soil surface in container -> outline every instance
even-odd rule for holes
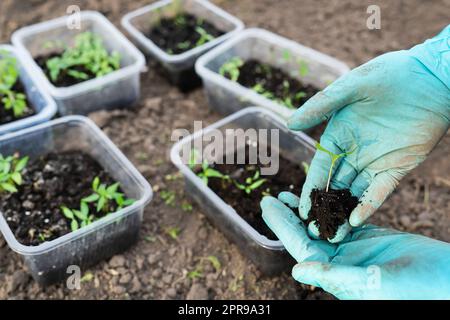
[[[25,98],[25,101],[27,106],[23,114],[19,117],[15,117],[12,109],[6,110],[0,96],[0,125],[5,124],[34,115],[36,113],[34,109],[27,98]],[[17,93],[21,93],[25,95],[26,97],[25,89],[23,85],[20,81],[17,81],[15,85],[12,88],[13,91]]]
[[[238,83],[246,87],[254,90],[272,100],[274,100],[290,109],[296,109],[321,90],[320,89],[311,85],[305,84],[276,67],[270,65],[253,59],[250,59],[243,64],[239,69],[239,76],[237,80]],[[229,75],[224,75],[229,78]]]
[[[316,221],[316,225],[319,230],[321,239],[332,239],[336,234],[338,227],[347,221],[352,211],[358,205],[358,198],[352,195],[349,189],[337,190],[331,189],[327,192],[324,190],[313,189],[310,196],[311,200],[311,209],[309,213],[307,222]]]
[[[147,37],[153,41],[156,45],[169,54],[179,54],[201,45],[224,34],[224,32],[218,29],[212,24],[205,20],[194,16],[188,13],[183,13],[171,18],[162,18],[157,25],[151,28],[146,34]]]
[[[101,182],[110,185],[115,182],[96,161],[88,155],[77,151],[70,151],[61,153],[50,153],[34,160],[30,161],[22,173],[23,184],[18,187],[18,193],[0,194],[0,209],[15,236],[20,243],[33,246],[38,245],[44,241],[49,241],[71,232],[70,221],[64,217],[60,208],[64,206],[73,209],[79,209],[81,199],[92,194],[92,182],[95,177],[99,177]],[[97,213],[93,204],[90,204],[90,212],[95,214],[98,219],[105,214]],[[110,212],[114,212],[118,208],[110,207]]]
[[[77,66],[70,68],[73,70],[84,73],[88,76],[87,79],[81,79],[73,77],[67,74],[67,70],[61,70],[61,71],[56,81],[52,81],[50,75],[50,71],[46,64],[48,60],[57,57],[61,56],[62,51],[55,51],[50,53],[37,56],[34,58],[36,62],[43,71],[48,79],[54,86],[59,87],[67,87],[86,81],[90,80],[96,77],[96,75],[85,67],[83,66]]]
[[[279,170],[277,174],[261,176],[257,179],[265,179],[266,181],[259,187],[248,193],[238,188],[234,182],[228,182],[218,178],[210,178],[208,182],[208,187],[212,189],[223,201],[235,209],[237,213],[261,234],[272,240],[278,239],[262,219],[262,213],[260,207],[260,202],[264,196],[269,195],[277,197],[280,192],[287,191],[298,193],[301,189],[306,178],[305,173],[301,166],[286,159],[280,153],[279,162]],[[260,164],[249,164],[249,153],[247,148],[246,153],[246,164],[212,164],[210,167],[228,176],[234,181],[240,184],[246,184],[246,179],[254,177],[256,172],[261,170],[264,165]]]

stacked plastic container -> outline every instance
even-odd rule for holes
[[[242,253],[250,258],[264,274],[273,275],[288,270],[292,265],[292,261],[280,241],[271,240],[257,231],[235,211],[232,207],[227,204],[204,183],[187,165],[189,154],[183,154],[182,150],[191,150],[191,146],[202,145],[198,142],[217,130],[221,131],[225,138],[227,129],[240,129],[271,130],[275,129],[279,131],[279,146],[271,145],[272,149],[278,147],[278,152],[285,158],[296,163],[310,162],[314,152],[314,141],[302,132],[296,133],[287,129],[284,120],[275,114],[262,108],[247,108],[225,118],[212,125],[185,138],[175,144],[171,151],[171,160],[185,177],[186,191],[204,210],[204,212],[211,222],[229,238],[237,244]]]
[[[53,240],[45,242],[37,246],[27,246],[18,242],[3,215],[0,213],[0,230],[11,249],[23,257],[34,279],[42,285],[47,285],[63,279],[68,276],[67,268],[72,265],[78,266],[81,270],[126,249],[137,241],[141,224],[144,207],[152,199],[152,190],[148,183],[129,161],[94,123],[86,117],[76,116],[68,116],[0,137],[0,154],[7,155],[18,152],[22,155],[27,155],[32,160],[51,152],[62,152],[67,150],[83,152],[96,159],[115,181],[119,182],[127,197],[136,199],[135,203],[116,212],[108,215],[87,226]]]
[[[2,57],[2,52],[12,56],[16,59],[20,77],[19,79],[25,88],[25,93],[30,104],[35,111],[34,115],[5,124],[0,125],[0,135],[38,124],[49,120],[56,114],[56,105],[54,101],[42,87],[24,67],[23,57],[17,49],[9,45],[0,45],[0,60]]]
[[[132,106],[140,97],[140,73],[145,64],[145,59],[142,53],[127,39],[121,34],[119,30],[100,13],[92,11],[81,11],[80,16],[80,28],[69,29],[67,25],[67,17],[62,17],[22,28],[12,34],[12,43],[23,52],[23,65],[26,71],[34,74],[38,82],[43,84],[43,88],[55,99],[60,115],[79,114],[83,115],[99,109],[107,109]],[[47,48],[46,43],[56,41],[68,44],[72,44],[76,35],[86,31],[90,31],[100,36],[108,52],[117,51],[121,56],[121,68],[104,76],[85,81],[68,87],[56,87],[49,80],[33,58],[39,55],[49,53],[52,49]]]
[[[287,119],[295,110],[286,107],[272,100],[268,99],[254,91],[228,79],[219,73],[220,67],[230,59],[237,56],[244,60],[254,59],[278,68],[304,83],[310,84],[322,89],[349,70],[345,64],[329,56],[263,29],[247,29],[235,37],[215,48],[196,61],[196,71],[203,81],[204,89],[208,98],[210,107],[217,112],[227,115],[253,105],[260,106],[277,113]],[[308,67],[308,72],[305,76],[301,76],[295,71],[299,69],[298,61],[304,61]],[[292,59],[287,60],[283,58],[285,51],[291,55]]]
[[[182,53],[171,55],[160,48],[149,38],[144,33],[150,30],[153,25],[169,10],[173,0],[163,0],[136,10],[125,15],[122,19],[122,25],[129,34],[132,39],[136,42],[143,52],[157,60],[163,66],[172,82],[182,88],[188,89],[196,85],[196,79],[194,68],[193,70],[196,59],[207,51],[240,32],[244,28],[244,24],[239,20],[208,1],[204,0],[184,0],[178,1],[184,11],[206,20],[226,33],[202,45]]]

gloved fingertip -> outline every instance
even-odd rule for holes
[[[342,241],[347,235],[351,230],[351,228],[350,224],[346,221],[345,223],[338,227],[338,231],[337,229],[335,236],[331,239],[329,239],[327,240],[331,243],[338,243]]]
[[[307,261],[309,262],[304,262],[296,264],[293,268],[291,273],[293,278],[297,281],[306,284],[320,287],[318,279],[317,269],[321,267],[323,263],[311,261],[313,262]]]
[[[311,221],[308,225],[308,233],[311,238],[316,239],[316,240],[320,238],[320,232],[315,222],[317,221]]]
[[[285,192],[281,192],[278,196],[278,200],[279,200],[290,207],[291,208],[298,208],[299,204],[300,198],[294,194],[290,192],[284,191]]]
[[[350,216],[349,220],[349,224],[353,227],[358,227],[364,224],[365,220],[371,215],[368,213],[364,213],[364,212],[361,205],[358,205],[353,211]]]

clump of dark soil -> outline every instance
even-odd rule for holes
[[[301,189],[306,178],[304,171],[299,165],[288,160],[280,155],[279,162],[279,170],[277,174],[261,176],[265,181],[259,188],[255,189],[248,194],[243,190],[239,189],[233,182],[229,182],[216,178],[209,178],[208,187],[212,189],[223,201],[235,209],[238,214],[260,233],[273,241],[278,239],[274,233],[268,227],[263,220],[260,208],[260,202],[264,196],[269,195],[277,197],[280,192],[285,191],[295,192]],[[211,164],[210,167],[221,172],[241,184],[245,184],[246,179],[254,176],[256,171],[261,172],[262,164],[248,164],[248,148],[246,151],[246,164]]]
[[[12,109],[6,110],[0,96],[0,125],[5,124],[34,115],[36,113],[34,109],[30,104],[29,100],[25,97],[25,101],[27,106],[23,114],[19,117],[15,117],[14,113]],[[11,88],[14,92],[23,94],[26,96],[25,89],[20,81],[17,81],[13,87]]]
[[[168,18],[166,17],[161,19],[158,24],[150,29],[145,35],[154,42],[160,48],[170,54],[179,54],[201,45],[198,43],[202,36],[198,31],[198,27],[202,29],[208,34],[214,38],[216,38],[224,34],[224,32],[218,29],[211,23],[188,13],[181,13],[176,16]]]
[[[85,79],[76,78],[71,76],[67,73],[68,69],[61,70],[61,71],[56,81],[53,81],[50,75],[50,71],[47,66],[47,61],[53,58],[61,56],[64,53],[61,51],[56,51],[45,54],[37,56],[34,58],[36,62],[43,71],[50,82],[57,87],[67,87],[86,81],[96,78],[96,75],[87,68],[81,65],[74,66],[70,68],[70,70],[79,71],[77,72],[85,73],[88,77]]]
[[[96,161],[88,155],[77,151],[71,151],[60,153],[50,153],[34,160],[30,161],[22,173],[23,183],[18,189],[17,193],[0,194],[0,209],[13,233],[19,242],[25,245],[37,246],[44,241],[49,241],[71,232],[70,221],[63,216],[60,207],[64,205],[70,208],[79,208],[81,199],[93,193],[91,187],[94,178],[98,176],[101,182],[109,185],[115,182]],[[94,204],[90,204],[90,212],[95,214],[98,219],[105,213],[96,213]]]
[[[352,195],[349,189],[337,190],[329,189],[329,191],[313,189],[310,196],[311,200],[311,209],[308,215],[307,224],[312,221],[315,221],[320,233],[320,238],[325,240],[334,238],[336,234],[338,227],[344,223],[349,217],[351,213],[358,203],[358,198]]]
[[[280,69],[253,59],[250,59],[243,64],[239,69],[239,76],[237,80],[238,83],[246,87],[251,89],[258,85],[264,89],[264,93],[273,95],[272,100],[279,100],[279,102],[289,108],[297,108],[303,104],[320,90],[320,89],[311,85],[305,84],[295,78],[292,77]],[[305,94],[298,95],[301,91]],[[289,100],[289,104],[285,104],[287,100]]]

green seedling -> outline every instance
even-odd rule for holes
[[[184,201],[181,205],[182,210],[186,212],[191,212],[193,210],[193,206],[189,203],[190,202]]]
[[[120,68],[120,64],[121,56],[116,50],[110,54],[104,46],[101,38],[91,32],[83,32],[75,37],[75,43],[73,47],[66,48],[61,55],[47,60],[46,65],[48,69],[51,80],[55,83],[62,73],[66,74],[76,79],[85,80],[92,74],[96,77],[100,77],[110,73]],[[82,67],[83,71],[78,70]]]
[[[229,76],[231,81],[236,82],[237,82],[238,79],[240,74],[240,70],[239,68],[243,66],[244,62],[241,58],[237,57],[234,57],[227,61],[220,67],[219,72],[224,78],[227,74]]]
[[[273,93],[269,91],[268,91],[264,88],[262,84],[258,83],[252,87],[252,91],[253,90],[259,94],[260,94],[266,98],[271,100],[275,99],[275,97]]]
[[[202,164],[202,171],[196,174],[202,179],[202,181],[207,185],[208,185],[209,179],[212,178],[219,178],[223,180],[224,181],[229,181],[230,179],[231,178],[227,175],[222,174],[222,173],[217,170],[210,168],[208,163],[205,159]]]
[[[189,154],[188,165],[191,170],[195,168],[197,164],[197,160],[199,157],[199,151],[197,149],[193,148]]]
[[[176,195],[174,191],[164,190],[163,189],[160,193],[160,196],[161,198],[165,203],[167,205],[173,206],[175,202]]]
[[[182,28],[183,27],[186,25],[186,18],[184,14],[177,14],[177,15],[174,20],[175,25]]]
[[[102,211],[106,213],[110,213],[108,211],[111,206],[111,202],[115,202],[117,206],[117,210],[119,210],[134,203],[136,201],[133,199],[125,199],[124,194],[117,191],[120,185],[119,183],[115,183],[109,186],[105,184],[101,183],[99,177],[95,177],[92,183],[92,189],[94,192],[89,196],[82,199],[82,203],[96,203],[96,211],[98,212]]]
[[[17,66],[17,61],[9,52],[2,50],[0,53],[0,100],[6,110],[12,110],[15,118],[19,117],[23,115],[27,107],[26,100],[26,96],[22,93],[13,91],[13,88],[19,78],[19,70]]]
[[[63,214],[70,222],[71,230],[75,231],[90,224],[96,220],[95,215],[90,213],[89,203],[95,206],[97,212],[101,211],[107,214],[110,214],[109,210],[111,207],[112,203],[116,203],[117,211],[134,203],[135,199],[129,199],[125,198],[123,193],[117,192],[119,186],[119,182],[109,186],[105,184],[101,184],[100,180],[97,176],[92,183],[92,187],[93,193],[87,197],[81,199],[79,209],[71,209],[66,206],[61,206],[61,210]]]
[[[250,177],[246,178],[245,183],[241,184],[235,181],[235,185],[241,190],[245,191],[248,195],[249,194],[254,190],[258,188],[265,182],[266,182],[266,179],[262,178],[260,178],[260,173],[258,169],[253,176],[254,177]]]
[[[200,33],[200,38],[198,39],[196,43],[196,47],[200,46],[204,44],[209,41],[213,40],[214,38],[215,37],[211,35],[205,30],[201,27],[199,27],[199,26],[195,28],[195,30],[199,35]]]
[[[90,224],[95,220],[94,216],[89,214],[89,208],[86,202],[81,202],[80,210],[70,209],[68,207],[64,206],[61,207],[62,212],[65,217],[70,221],[71,231],[75,231]]]
[[[179,235],[181,231],[180,228],[176,227],[170,227],[166,229],[166,232],[172,239],[177,240]]]
[[[298,71],[299,75],[303,77],[307,75],[308,75],[309,71],[309,67],[307,62],[301,59],[300,58],[297,62],[298,66]]]
[[[83,276],[82,278],[81,276],[80,282],[89,282],[93,280],[94,279],[94,275],[90,272],[86,272]]]
[[[177,49],[178,48],[182,50],[185,50],[190,48],[191,44],[192,43],[188,40],[186,40],[186,41],[178,43],[177,45]]]
[[[306,175],[308,174],[310,166],[307,162],[303,161],[302,160],[301,164],[305,174]]]
[[[285,49],[284,51],[283,49],[283,53],[282,56],[284,61],[289,62],[291,59],[291,52],[289,50]]]
[[[305,92],[301,91],[295,94],[295,99],[298,99],[299,100],[307,96],[307,94]]]
[[[0,154],[0,192],[5,192],[14,193],[18,191],[16,188],[22,184],[22,172],[26,166],[28,162],[29,158],[25,157],[19,159],[17,155],[12,156],[4,157]]]
[[[191,279],[191,280],[202,277],[203,275],[202,270],[199,268],[197,268],[187,273],[187,278]]]
[[[211,255],[206,258],[213,266],[217,273],[218,272],[221,270],[221,264],[219,260],[216,256]]]
[[[329,187],[334,166],[336,163],[338,159],[342,158],[351,154],[356,150],[356,148],[349,152],[339,153],[341,154],[335,154],[327,149],[320,145],[320,143],[316,143],[315,148],[316,146],[316,149],[326,153],[330,156],[331,162],[330,168],[329,170],[326,188],[326,192],[330,191],[329,190]]]

